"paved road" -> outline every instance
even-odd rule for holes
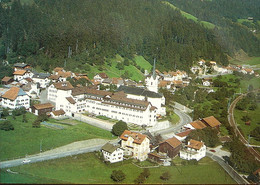
[[[191,117],[187,114],[179,110],[175,109],[174,108],[174,112],[178,115],[180,119],[179,123],[175,126],[173,126],[167,129],[161,130],[156,132],[156,134],[160,134],[163,136],[161,137],[167,138],[171,138],[175,132],[176,133],[179,132],[181,130],[182,126],[188,123],[192,122],[192,121]]]
[[[235,121],[233,111],[238,101],[242,99],[247,94],[243,94],[241,95],[234,100],[230,106],[228,112],[228,119],[229,123],[233,128],[235,132],[236,136],[238,136],[241,142],[246,146],[250,153],[254,155],[256,159],[256,160],[260,161],[260,156],[259,152],[258,152],[252,147],[248,147],[250,146],[249,144],[240,131],[237,127],[237,125]],[[258,89],[257,91],[259,91]]]
[[[0,162],[0,168],[15,167],[13,166],[25,165],[21,162],[26,159],[31,160],[30,163],[32,163],[49,160],[53,159],[60,158],[68,156],[76,155],[84,153],[92,152],[100,150],[103,145],[109,141],[109,140],[103,140],[103,142],[97,142],[97,144],[93,144],[92,146],[89,145],[85,147],[71,147],[65,150],[56,151],[58,150],[56,149],[52,149],[55,151],[47,151],[44,153],[42,153],[26,157],[27,158],[24,158],[13,160],[8,161]],[[115,140],[110,141],[112,143],[117,143],[118,141],[117,139]]]

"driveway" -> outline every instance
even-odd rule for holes
[[[0,168],[14,167],[15,166],[23,165],[23,160],[27,159],[30,160],[30,163],[38,162],[48,160],[74,155],[91,152],[100,150],[102,146],[106,143],[110,141],[112,143],[117,143],[118,141],[117,139],[113,140],[97,139],[91,139],[89,140],[79,141],[60,147],[48,151],[33,155],[28,156],[25,158],[1,162],[0,163]]]

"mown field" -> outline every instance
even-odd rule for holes
[[[259,68],[260,66],[260,57],[248,57],[248,58],[242,61],[238,60],[233,60],[229,61],[233,64],[242,65],[248,65],[253,66]]]
[[[108,131],[92,126],[82,122],[77,122],[78,124],[73,126],[67,125],[62,125],[66,129],[60,129],[48,128],[42,125],[41,128],[32,128],[32,123],[36,118],[36,116],[30,113],[25,114],[29,122],[25,123],[22,122],[22,116],[18,116],[14,121],[12,117],[6,118],[11,121],[15,129],[12,131],[6,131],[0,130],[0,161],[21,157],[25,157],[25,155],[35,154],[40,152],[40,143],[42,143],[42,150],[44,151],[71,143],[77,141],[90,139],[95,138],[112,139],[112,134]],[[57,125],[61,125],[61,124],[56,123]],[[51,120],[52,122],[55,120]]]
[[[248,135],[249,136],[251,131],[255,129],[257,127],[259,127],[260,121],[260,114],[259,116],[260,110],[260,103],[257,103],[257,109],[253,110],[255,111],[250,110],[246,110],[244,111],[236,109],[234,109],[234,117],[236,121],[237,124],[242,131],[246,139],[248,139]],[[241,120],[242,117],[248,115],[251,120],[250,125],[246,125],[244,121]],[[250,140],[250,144],[260,145],[260,142],[255,140],[252,137]]]
[[[116,57],[112,59],[109,59],[110,65],[107,61],[105,64],[102,68],[104,68],[102,70],[98,67],[100,66],[91,66],[87,64],[86,63],[90,69],[88,73],[88,76],[92,79],[97,73],[104,72],[111,78],[113,77],[117,77],[117,78],[124,74],[127,71],[130,75],[131,77],[129,78],[137,82],[144,79],[144,75],[138,68],[133,65],[133,61],[137,62],[137,66],[140,66],[140,70],[142,68],[147,70],[149,72],[151,71],[152,65],[141,56],[134,56],[136,57],[132,60],[134,61],[129,60],[130,65],[128,66],[124,66],[124,69],[120,70],[116,67],[118,63],[120,63],[124,61],[124,60],[121,56],[117,55],[116,56]]]
[[[51,181],[55,181],[61,183],[75,183],[79,184],[83,183],[88,184],[97,184],[101,183],[106,184],[110,184],[114,183],[110,177],[113,170],[121,170],[126,174],[126,178],[121,183],[134,183],[135,180],[143,170],[132,164],[131,160],[113,164],[105,164],[97,157],[95,153],[88,153],[75,156],[31,164],[11,168],[11,170],[17,172],[23,177],[25,183],[27,178],[29,183],[29,181],[35,180],[34,183],[47,183]],[[154,168],[150,168],[151,175],[146,179],[145,183],[174,184],[209,184],[207,183],[216,184],[231,184],[235,183],[231,178],[217,163],[206,157],[200,161],[198,165],[181,165],[181,161],[178,157],[175,161],[176,166]],[[15,183],[20,182],[10,178],[14,174],[9,174],[3,173],[1,176],[1,183],[8,183],[11,181]],[[170,173],[171,177],[167,182],[160,179],[161,174],[167,171]],[[147,165],[148,161],[143,163]],[[29,178],[33,176],[33,179]],[[38,177],[39,181],[36,181]]]

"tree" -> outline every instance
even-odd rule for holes
[[[8,108],[4,108],[1,116],[4,117],[10,116],[9,115],[9,113]]]
[[[121,170],[113,170],[111,175],[111,179],[112,179],[116,182],[120,182],[124,180],[126,176]]]
[[[257,127],[250,132],[250,136],[254,137],[257,141],[260,141],[260,127],[259,126]]]
[[[26,117],[26,114],[23,114],[23,117],[22,122],[27,123],[28,121]]]
[[[171,176],[169,172],[167,171],[168,172],[164,172],[160,177],[160,179],[164,180],[165,181],[169,180]]]
[[[142,174],[142,172],[134,181],[135,184],[143,184],[145,182],[145,178]]]
[[[32,127],[35,128],[40,128],[40,124],[41,122],[37,119],[32,123]]]
[[[9,120],[7,120],[1,123],[0,124],[0,129],[3,130],[7,131],[12,130],[14,130],[14,126],[12,124]]]
[[[143,172],[142,171],[143,176],[147,179],[150,175],[150,172],[148,168],[145,168]]]
[[[114,135],[119,136],[126,130],[128,129],[127,124],[123,121],[119,120],[121,121],[119,121],[115,124],[113,125],[112,132]]]

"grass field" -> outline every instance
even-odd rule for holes
[[[80,122],[76,125],[72,126],[68,125],[62,125],[66,128],[61,130],[48,128],[43,126],[40,128],[32,128],[32,122],[37,118],[33,114],[27,113],[26,115],[29,123],[22,123],[22,116],[18,116],[15,121],[10,117],[7,118],[13,123],[15,129],[12,131],[6,131],[0,130],[0,161],[21,157],[25,157],[27,155],[39,153],[40,147],[40,143],[42,140],[42,150],[44,151],[61,146],[77,141],[90,139],[95,138],[112,139],[112,134],[108,131],[103,130],[99,128]]]
[[[113,77],[117,77],[117,78],[124,74],[126,70],[131,75],[130,79],[133,80],[137,81],[144,80],[144,76],[143,73],[134,66],[130,64],[129,66],[124,66],[124,69],[122,70],[118,70],[120,69],[116,68],[118,62],[123,62],[124,59],[121,56],[117,55],[116,56],[117,57],[108,60],[111,62],[111,65],[107,64],[109,63],[107,62],[102,66],[103,68],[103,70],[99,70],[99,66],[91,66],[87,64],[86,63],[90,69],[88,73],[88,77],[91,79],[93,79],[93,78],[97,73],[104,72],[111,78]],[[141,56],[136,56],[134,59],[140,67],[148,70],[150,72],[151,64],[147,61]]]
[[[259,112],[260,114],[260,103],[257,104],[257,109],[253,111],[247,110],[248,111],[243,111],[236,109],[234,109],[234,117],[238,125],[242,130],[243,134],[244,134],[246,139],[247,139],[250,133],[254,128],[259,127],[260,119]],[[244,116],[247,115],[251,118],[251,123],[249,127],[249,125],[245,125],[245,122],[240,119]],[[250,140],[250,144],[253,144],[260,145],[260,142],[253,139],[253,138],[251,139]]]
[[[24,174],[24,181],[27,176],[29,182],[29,176],[41,179],[40,183],[48,183],[47,179],[56,180],[57,182],[76,183],[84,183],[89,184],[96,183],[94,184],[103,183],[108,184],[115,183],[109,178],[113,170],[122,170],[126,175],[126,179],[121,183],[133,183],[135,180],[143,170],[137,167],[131,163],[131,160],[113,164],[105,164],[93,153],[88,153],[75,156],[69,157],[26,165],[11,168],[12,171],[18,172]],[[198,184],[203,184],[207,183],[216,184],[228,184],[235,183],[217,163],[206,157],[199,162],[199,165],[190,165],[184,166],[180,165],[181,159],[177,158],[175,163],[177,166],[150,168],[151,175],[146,179],[146,183],[166,183],[183,184],[187,183]],[[170,171],[171,177],[168,181],[164,181],[159,178],[161,174],[166,171]],[[6,174],[1,174],[1,183],[8,183],[10,179]],[[16,181],[17,184],[20,181]]]
[[[240,65],[244,65],[242,64],[246,65],[250,65],[256,67],[258,67],[259,69],[260,65],[260,57],[247,57],[249,58],[242,61],[238,60],[231,60],[230,63]]]
[[[204,26],[209,29],[213,29],[215,26],[215,25],[209,22],[203,21],[199,21],[198,18],[188,13],[181,10],[180,9],[181,14],[188,19],[190,19],[196,22],[199,22]],[[169,6],[174,9],[178,9],[177,7],[170,3],[166,1],[163,1],[163,3]]]

